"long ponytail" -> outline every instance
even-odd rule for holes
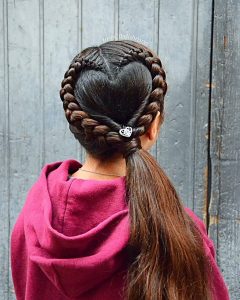
[[[173,185],[165,173],[151,154],[142,149],[133,153],[127,157],[127,198],[129,202],[129,207],[131,219],[131,233],[130,244],[134,251],[137,255],[135,260],[129,268],[127,280],[128,287],[127,292],[127,300],[153,299],[188,300],[211,299],[208,275],[209,273],[207,259],[204,252],[201,237],[191,218],[186,213]]]

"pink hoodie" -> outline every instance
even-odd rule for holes
[[[123,300],[121,293],[128,264],[128,258],[127,245],[129,237],[129,228],[128,207],[125,199],[125,176],[107,180],[92,180],[69,178],[70,175],[83,165],[74,159],[69,159],[64,161],[53,162],[44,166],[38,179],[28,192],[26,200],[11,233],[11,260],[12,276],[17,300],[65,300],[70,299],[93,300]],[[186,207],[187,212],[201,230],[204,241],[206,251],[211,260],[214,275],[213,282],[215,299],[222,300],[229,300],[228,291],[215,260],[215,252],[213,242],[207,235],[204,223],[190,209]]]

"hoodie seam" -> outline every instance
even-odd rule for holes
[[[68,195],[71,187],[74,180],[74,178],[70,183],[66,194],[65,201],[65,206],[63,214],[62,223],[62,227],[61,231],[63,234],[63,229],[65,217],[67,207],[68,201]]]

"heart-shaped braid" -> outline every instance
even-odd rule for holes
[[[134,122],[135,115],[129,123],[135,123],[134,128],[130,127],[127,125],[123,128],[118,124],[110,120],[111,127],[106,124],[102,124],[97,120],[91,117],[87,112],[83,111],[75,97],[74,92],[75,84],[79,74],[84,68],[97,70],[101,70],[103,62],[100,65],[91,60],[77,55],[72,61],[64,75],[64,78],[61,84],[60,95],[61,99],[62,99],[66,117],[70,125],[69,128],[76,138],[84,138],[84,147],[88,148],[88,144],[90,145],[96,143],[101,146],[102,153],[108,153],[108,148],[122,152],[125,158],[132,153],[141,148],[141,142],[139,136],[145,133],[156,115],[158,110],[163,111],[163,99],[167,89],[167,85],[165,79],[165,73],[162,67],[161,60],[157,57],[153,57],[152,52],[142,49],[130,48],[119,62],[119,66],[130,63],[132,61],[139,61],[146,65],[150,71],[152,76],[152,85],[153,89],[149,97],[148,102],[143,109],[142,115]]]

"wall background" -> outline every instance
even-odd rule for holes
[[[194,210],[196,214],[204,220],[210,237],[214,240],[217,253],[217,260],[230,291],[231,299],[238,300],[240,296],[240,119],[240,73],[239,69],[240,57],[239,53],[240,27],[240,4],[238,0],[195,0],[147,0],[100,0],[0,0],[0,99],[1,103],[0,118],[0,144],[1,150],[0,189],[1,193],[0,208],[0,300],[15,299],[10,270],[9,239],[12,227],[23,205],[28,190],[37,178],[43,165],[50,162],[72,158],[83,162],[86,153],[79,146],[68,128],[58,91],[65,72],[72,58],[83,48],[115,38],[136,39],[146,44],[158,53],[166,70],[169,87],[165,103],[165,122],[162,128],[158,142],[151,152],[158,160],[173,182],[184,203]]]

